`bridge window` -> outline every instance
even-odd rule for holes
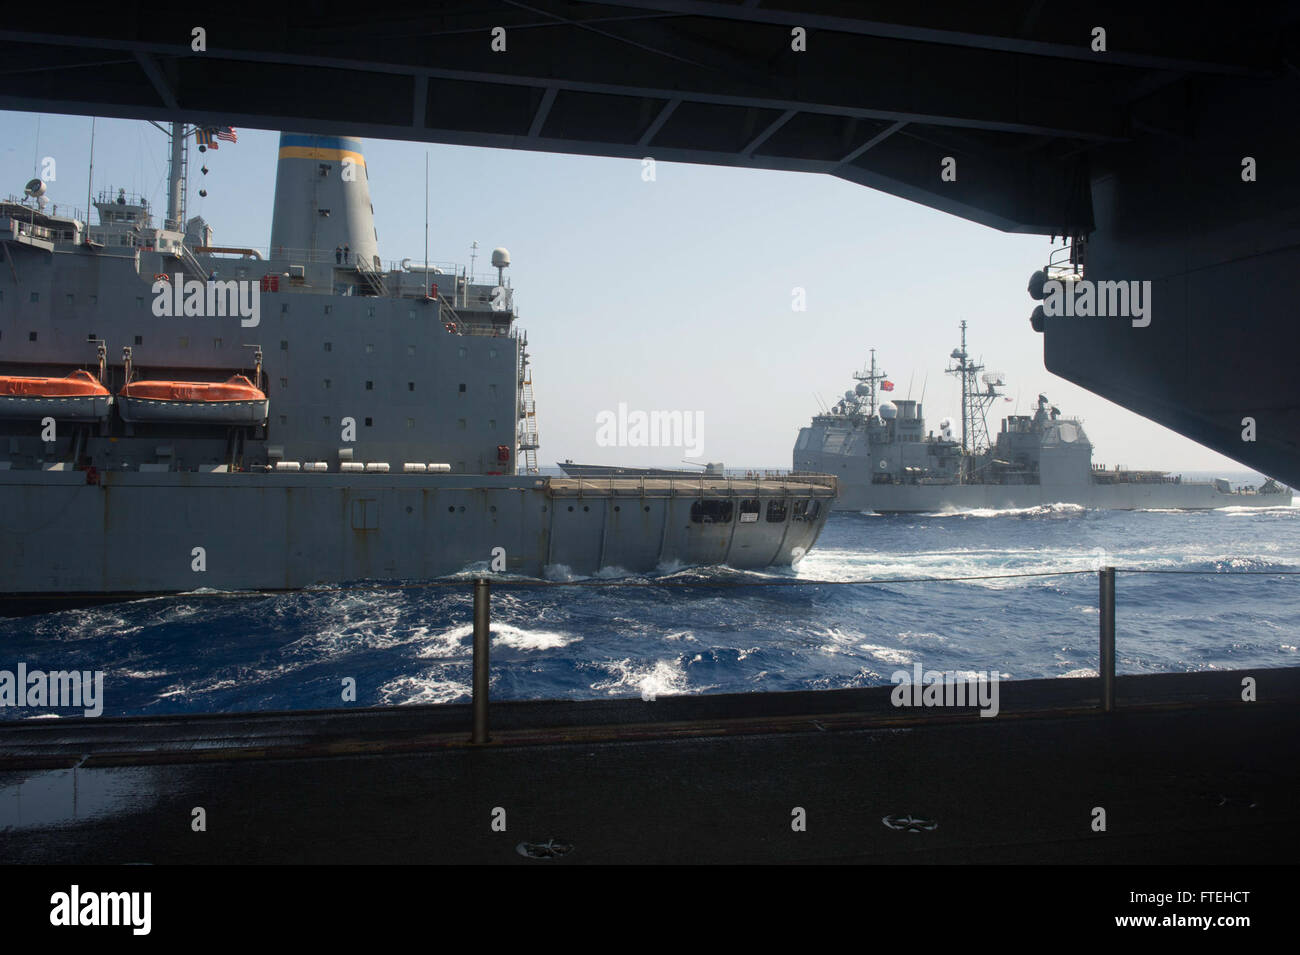
[[[696,523],[712,524],[729,523],[732,519],[734,505],[732,501],[726,500],[698,500],[693,503],[691,509],[691,522]]]
[[[766,518],[766,522],[777,523],[781,523],[785,522],[787,515],[787,509],[785,500],[772,500],[768,502]]]

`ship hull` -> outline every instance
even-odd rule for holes
[[[424,580],[504,564],[504,573],[541,577],[617,572],[644,573],[667,567],[722,564],[741,569],[791,565],[813,546],[829,513],[835,489],[799,487],[680,487],[678,482],[615,482],[602,489],[585,482],[506,476],[169,472],[107,472],[92,485],[81,471],[0,471],[0,597],[11,607],[59,594],[85,598],[215,590],[289,590],[366,580]],[[702,498],[818,500],[817,512],[799,521],[790,505],[782,522],[696,522],[691,507]]]
[[[1178,484],[1048,485],[954,485],[854,484],[841,482],[835,510],[887,513],[927,513],[956,510],[1028,508],[1053,504],[1073,504],[1089,508],[1123,510],[1152,509],[1205,510],[1227,507],[1273,507],[1291,505],[1292,496],[1289,490],[1276,493],[1241,493],[1220,491],[1212,484],[1182,483]]]

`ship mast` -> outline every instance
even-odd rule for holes
[[[184,194],[187,166],[187,143],[183,123],[172,122],[169,131],[171,149],[168,182],[169,186],[167,212],[164,228],[173,231],[182,231],[184,227]]]
[[[877,409],[877,382],[884,380],[888,374],[882,370],[878,371],[875,357],[876,351],[873,347],[870,351],[870,372],[866,373],[854,372],[853,377],[856,381],[868,383],[868,408],[867,417],[874,417]]]
[[[983,388],[978,384],[976,376],[985,370],[985,366],[970,359],[967,349],[966,334],[967,323],[964,319],[961,323],[960,349],[954,349],[950,356],[956,363],[946,369],[946,373],[958,376],[961,380],[962,426],[962,465],[960,478],[963,484],[968,480],[972,457],[989,449],[991,445],[987,423],[987,410],[994,400],[1004,394],[997,389],[1005,383],[1002,373],[985,373],[982,378]]]

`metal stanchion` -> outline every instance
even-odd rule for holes
[[[1110,566],[1099,569],[1100,642],[1098,671],[1101,683],[1101,704],[1103,711],[1109,712],[1113,710],[1115,705],[1115,567]]]
[[[484,744],[488,742],[488,719],[490,630],[490,585],[487,579],[479,578],[474,581],[473,646],[472,683],[472,700],[473,726],[471,742],[475,744]]]

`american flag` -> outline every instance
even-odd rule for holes
[[[237,143],[237,134],[234,128],[229,126],[213,128],[213,131],[217,139],[232,143]]]

